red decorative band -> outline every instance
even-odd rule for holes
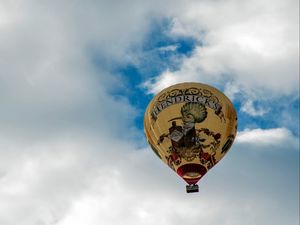
[[[207,170],[205,167],[199,164],[195,164],[193,163],[191,164],[187,164],[180,166],[177,170],[177,174],[183,178],[188,184],[196,184],[200,179],[202,177],[206,174]],[[185,178],[182,176],[189,174],[193,173],[197,174],[197,172],[200,176],[193,178]]]

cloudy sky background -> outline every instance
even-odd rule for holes
[[[111,0],[92,1],[0,0],[0,225],[175,225],[179,224],[234,225],[299,225],[299,2],[295,0],[246,0],[203,0],[199,1],[161,0],[146,1],[134,0],[115,1]],[[200,193],[186,195],[184,182],[151,152],[143,135],[143,113],[152,96],[163,88],[183,81],[195,81],[209,84],[222,90],[233,102],[239,115],[239,132],[234,146],[224,159],[203,178],[199,185]]]

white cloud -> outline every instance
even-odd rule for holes
[[[227,82],[224,88],[224,92],[227,97],[233,101],[236,95],[239,94],[240,90],[240,87],[235,84],[231,82]]]
[[[143,15],[129,13],[120,8],[115,11],[121,21],[111,20],[111,15],[107,14],[112,5],[93,5],[91,1],[81,5],[77,2],[67,3],[61,2],[59,4],[48,2],[28,1],[0,3],[0,11],[5,10],[5,15],[1,14],[0,31],[0,100],[1,104],[0,123],[0,224],[12,225],[55,224],[64,217],[73,203],[89,185],[90,179],[94,179],[104,168],[113,166],[114,156],[121,154],[128,148],[133,149],[133,145],[123,142],[126,136],[126,142],[136,135],[132,122],[136,115],[135,111],[125,98],[115,98],[107,93],[119,86],[120,80],[115,79],[101,64],[97,70],[92,62],[91,49],[119,62],[130,44],[143,36],[134,35],[135,31],[142,35],[145,26],[136,24],[147,22]],[[96,139],[98,144],[91,144]],[[134,22],[137,26],[131,26]]]
[[[284,1],[239,1],[230,0],[226,1],[206,1],[187,3],[179,15],[176,15],[176,19],[173,25],[172,34],[185,35],[189,35],[199,40],[201,44],[196,48],[191,56],[183,59],[180,69],[176,71],[165,71],[152,82],[146,83],[150,91],[156,93],[165,87],[175,83],[187,80],[194,80],[206,83],[215,84],[224,81],[224,76],[227,76],[247,94],[262,98],[268,98],[274,95],[277,96],[298,93],[299,88],[298,63],[298,53],[299,49],[298,40],[299,36],[298,17],[298,4],[296,0]]]
[[[1,155],[0,166],[0,211],[6,213],[1,213],[0,220],[1,224],[13,225],[17,223],[22,225],[37,224],[55,224],[63,218],[64,218],[72,204],[86,192],[96,179],[99,184],[104,183],[104,188],[109,188],[108,184],[115,179],[110,180],[111,173],[118,170],[118,161],[122,160],[122,155],[127,155],[133,146],[122,144],[109,137],[100,136],[95,139],[86,134],[74,135],[69,136],[65,134],[52,140],[42,141],[41,143],[19,144],[1,139],[0,150]]]
[[[262,108],[262,106],[255,108],[254,105],[253,101],[249,100],[248,101],[247,100],[241,108],[241,111],[246,113],[252,116],[262,116],[266,114],[269,110],[267,109]]]
[[[0,211],[4,212],[0,217],[0,222],[9,225],[53,224],[57,225],[102,224],[157,224],[158,220],[163,225],[186,223],[197,224],[200,220],[208,224],[214,225],[222,223],[234,225],[243,224],[250,225],[259,219],[267,225],[274,224],[274,221],[269,221],[270,216],[279,215],[275,224],[286,224],[291,225],[297,222],[297,209],[294,196],[297,192],[297,171],[286,166],[286,162],[294,168],[297,164],[297,144],[289,144],[298,140],[287,129],[283,128],[265,130],[257,129],[244,131],[239,133],[235,144],[226,157],[200,181],[200,192],[196,194],[185,194],[185,183],[178,176],[159,160],[150,149],[138,149],[127,141],[121,142],[108,136],[90,136],[90,134],[77,134],[61,136],[51,140],[30,144],[16,143],[12,145],[11,141],[1,139],[0,182]],[[281,152],[283,157],[278,165],[278,159],[272,159],[273,155]],[[263,148],[270,151],[254,151]],[[283,178],[281,173],[290,173]],[[275,187],[270,191],[269,186]],[[285,205],[291,206],[288,210]],[[279,170],[274,174],[274,169]]]
[[[276,148],[289,148],[292,146],[293,149],[297,149],[297,147],[299,144],[299,139],[292,134],[288,129],[284,128],[263,129],[257,128],[259,129],[246,129],[238,133],[236,142],[243,144],[248,144],[262,146],[266,145],[269,146],[279,146]]]
[[[175,51],[178,49],[179,45],[167,45],[169,46],[164,46],[159,48],[158,50],[162,52]]]

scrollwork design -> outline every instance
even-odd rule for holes
[[[185,89],[174,89],[170,91],[166,92],[162,94],[158,97],[157,102],[158,104],[170,98],[178,96],[187,95],[194,95],[207,97],[215,102],[220,102],[218,98],[210,91],[206,89],[202,89],[193,87]]]
[[[211,98],[209,97],[213,96],[212,92],[208,90],[204,89],[202,90],[203,96],[204,96],[208,98]]]
[[[201,96],[202,95],[201,90],[201,89],[196,88],[192,87],[192,88],[185,89],[184,92],[185,95],[196,95]]]
[[[168,92],[166,93],[161,94],[163,95],[158,96],[157,102],[160,103],[158,102],[162,102],[166,100],[166,95],[167,97]]]
[[[184,91],[185,90],[178,89],[174,89],[169,92],[168,93],[166,97],[166,99],[167,99],[178,96],[183,95]]]

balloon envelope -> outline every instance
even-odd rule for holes
[[[210,86],[199,83],[181,83],[169,87],[163,90],[154,97],[149,104],[146,110],[144,120],[144,129],[147,140],[155,154],[190,185],[196,184],[209,170],[221,160],[231,147],[237,132],[237,114],[230,100],[220,91]]]

